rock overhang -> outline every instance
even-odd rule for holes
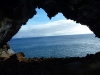
[[[78,23],[80,23],[84,25],[86,25],[91,29],[89,30],[93,31],[96,36],[100,38],[100,22],[99,20],[100,16],[99,12],[100,14],[100,1],[98,0],[63,0],[65,1],[61,0],[1,0],[0,3],[0,47],[1,47],[5,44],[18,32],[22,25],[25,25],[28,20],[36,15],[36,10],[34,9],[38,8],[42,8],[47,14],[47,15],[50,19],[60,12],[61,13],[63,14],[65,18],[74,20],[75,21]]]

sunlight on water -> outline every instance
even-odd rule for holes
[[[12,49],[16,52],[24,52],[27,58],[28,57],[59,57],[57,58],[64,57],[75,57],[80,56],[80,57],[88,55],[86,54],[91,54],[89,53],[93,54],[99,51],[100,51],[100,42],[98,38],[94,38],[96,37],[92,34],[89,34],[85,35],[71,35],[61,36],[45,37],[25,38],[17,39],[13,39],[8,43],[10,44]]]

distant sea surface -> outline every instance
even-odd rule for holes
[[[12,49],[16,52],[24,52],[26,57],[47,57],[45,58],[54,57],[60,58],[63,57],[79,57],[77,56],[81,57],[86,56],[86,55],[91,53],[92,54],[93,54],[100,51],[100,42],[98,38],[97,37],[96,39],[94,34],[84,34],[80,35],[73,35],[57,36],[41,37],[25,38],[14,38],[10,41],[9,42],[10,45]]]

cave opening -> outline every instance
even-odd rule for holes
[[[100,46],[100,40],[99,42],[100,34],[100,20],[99,22],[100,14],[100,1],[98,0],[64,0],[66,1],[60,0],[1,0],[0,3],[0,55],[4,54],[4,57],[0,56],[0,75],[7,75],[11,74],[12,75],[41,75],[100,75]],[[36,7],[41,8],[42,8],[47,12],[43,15],[41,11],[40,13],[41,15],[37,14],[36,16],[36,10],[35,12]],[[49,18],[45,19],[44,18],[47,13]],[[10,47],[11,45],[11,47],[15,52],[15,54],[11,51]],[[90,29],[94,34],[87,34],[92,32],[88,31]],[[62,14],[66,17],[67,19],[61,17]],[[11,36],[15,35],[11,41],[8,41],[13,37]],[[98,37],[98,38],[95,38],[95,34]],[[5,52],[9,55],[7,56],[6,54],[5,56]],[[54,18],[53,16],[58,13]],[[52,17],[53,17],[51,20],[48,19]],[[27,21],[27,26],[22,24],[26,24]],[[86,26],[90,27],[87,29]],[[11,56],[9,54],[12,52]],[[58,12],[63,12],[61,13],[63,14],[59,13]],[[10,45],[10,46],[7,43],[7,41]],[[31,17],[34,16],[34,18]],[[77,23],[74,22],[76,21]]]
[[[20,52],[20,51],[25,53],[26,57],[58,57],[56,58],[65,57],[82,57],[87,55],[88,54],[93,54],[99,51],[100,48],[96,46],[100,46],[99,41],[86,26],[80,24],[75,22],[75,21],[69,19],[65,19],[61,13],[59,13],[54,17],[50,20],[47,16],[47,15],[43,9],[36,9],[37,11],[37,15],[34,16],[34,18],[30,19],[25,26],[24,24],[20,30],[9,43],[10,44],[12,49],[16,51],[14,52]],[[16,39],[18,41],[15,43]],[[16,47],[17,44],[17,49]]]

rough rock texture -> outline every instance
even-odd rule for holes
[[[1,47],[10,40],[13,36],[14,35],[18,32],[22,25],[26,24],[27,21],[35,15],[36,15],[36,13],[35,9],[37,8],[41,8],[45,10],[47,14],[47,15],[50,19],[58,13],[61,12],[67,19],[71,19],[76,21],[78,23],[82,23],[80,24],[86,25],[93,31],[96,36],[100,38],[100,24],[99,26],[100,22],[99,20],[100,18],[100,1],[98,0],[0,0],[0,29],[1,27],[0,32],[0,47]],[[34,35],[34,32],[33,33]]]
[[[35,10],[36,8],[40,8],[44,9],[50,19],[56,15],[57,13],[61,12],[67,19],[71,19],[75,21],[84,25],[86,25],[91,29],[89,30],[93,31],[96,36],[100,38],[100,16],[100,1],[98,0],[0,0],[0,47],[1,53],[5,51],[5,52],[9,50],[8,49],[4,49],[7,42],[18,32],[22,25],[25,25],[28,20],[36,15],[36,11]],[[79,58],[57,58],[47,58],[49,59],[43,58],[38,58],[30,59],[24,58],[24,54],[22,53],[11,55],[10,58],[3,57],[2,59],[0,56],[0,75],[100,75],[100,53],[98,53],[94,55],[87,55],[87,57]],[[34,32],[33,33],[34,35]]]
[[[17,62],[21,62],[25,60],[24,56],[25,58],[25,56],[23,52],[19,52],[19,53],[14,54],[9,57],[6,61],[12,61]]]
[[[25,58],[23,53],[18,53],[13,55],[9,58],[0,58],[0,75],[100,75],[100,53],[92,54],[93,55],[88,55],[85,57],[81,58],[77,57],[67,58]]]
[[[10,46],[7,44],[6,44],[1,48],[0,49],[0,57],[5,57],[9,58],[10,56],[14,54],[14,52],[11,48],[10,50]]]

